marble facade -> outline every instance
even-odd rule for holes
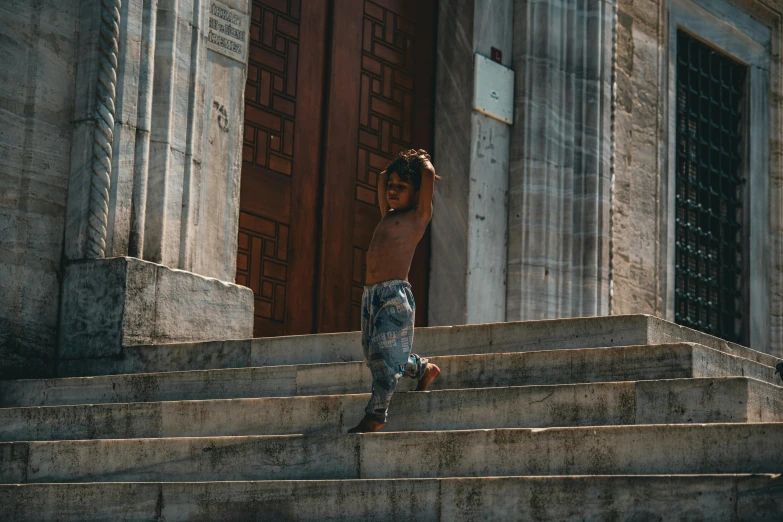
[[[670,123],[668,69],[671,30],[671,0],[639,1],[635,0],[619,0],[617,21],[616,108],[616,153],[612,225],[612,267],[613,295],[610,314],[646,313],[673,320],[672,270],[673,263],[668,251],[670,214],[666,189],[670,173],[668,140]],[[760,109],[768,127],[769,161],[767,168],[750,176],[768,177],[769,192],[756,194],[757,202],[769,210],[764,266],[754,269],[761,278],[753,286],[751,299],[766,300],[768,304],[754,314],[755,329],[748,344],[758,350],[783,356],[783,218],[780,214],[783,183],[781,176],[781,134],[782,98],[780,39],[783,16],[783,2],[777,0],[727,1],[708,2],[697,0],[695,4],[704,4],[718,8],[719,25],[737,27],[741,35],[745,30],[740,19],[747,16],[769,30],[771,35],[768,53],[769,85],[766,89],[768,104]],[[740,10],[740,17],[722,11],[731,8]],[[738,39],[749,42],[757,35],[751,33]],[[704,38],[710,41],[710,34],[703,34]]]
[[[669,196],[669,77],[671,3],[691,0],[513,0],[511,56],[504,52],[516,74],[515,122],[508,134],[508,177],[475,164],[478,115],[471,109],[471,53],[490,54],[477,44],[482,12],[492,12],[498,2],[445,0],[440,2],[435,135],[435,160],[448,181],[436,185],[436,210],[433,222],[430,325],[493,321],[504,321],[615,314],[647,313],[674,321]],[[712,10],[719,21],[750,41],[767,35],[769,43],[758,77],[770,78],[761,86],[766,102],[754,105],[754,135],[768,131],[769,154],[754,146],[762,169],[751,174],[752,249],[747,282],[752,320],[748,343],[762,351],[783,356],[783,218],[780,213],[783,184],[781,176],[781,66],[780,37],[783,3],[779,0],[692,0]],[[494,235],[481,232],[484,213],[474,211],[483,182],[491,178],[507,183],[508,199],[486,211],[507,220],[507,227],[496,226]],[[495,267],[480,261],[485,251],[495,258],[507,257],[502,287],[493,279]],[[495,297],[505,290],[506,308],[493,307],[494,301],[469,290],[484,287]],[[494,250],[502,241],[508,244],[503,252]]]
[[[35,3],[19,0],[0,4],[1,63],[0,70],[0,378],[12,375],[39,376],[52,374],[55,362],[57,329],[60,294],[60,268],[70,167],[69,160],[73,126],[79,11],[77,2],[50,0]]]
[[[613,135],[612,120],[612,77],[615,6],[612,0],[564,1],[523,0],[514,3],[514,67],[517,75],[515,104],[517,121],[512,130],[509,179],[508,320],[605,315],[609,313],[610,277],[610,194]]]
[[[0,279],[5,291],[0,292],[0,377],[54,375],[59,352],[78,359],[79,342],[71,333],[105,330],[106,322],[92,305],[82,276],[70,279],[88,263],[93,279],[117,283],[106,291],[117,298],[111,302],[121,317],[127,308],[152,307],[162,313],[161,328],[116,320],[111,334],[122,346],[142,342],[155,342],[249,336],[252,329],[253,291],[233,284],[235,273],[240,169],[246,56],[235,59],[207,48],[208,21],[216,0],[72,0],[64,2],[13,2],[0,5],[1,54],[5,58],[0,85],[0,113],[5,131],[0,138],[3,198],[0,207],[1,246]],[[124,277],[114,277],[118,264],[143,268],[133,273],[177,274],[156,281],[175,281],[182,294],[162,290],[133,304]],[[204,305],[211,319],[196,332],[182,330],[181,304],[185,298]],[[238,13],[237,22],[248,30],[249,0],[225,0],[218,3]]]
[[[247,64],[206,49],[207,19],[211,1],[125,0],[121,8],[117,77],[115,138],[113,149],[106,257],[131,256],[225,280],[233,280],[235,274],[242,125]],[[81,34],[77,83],[76,120],[71,157],[72,166],[64,256],[69,260],[83,258],[87,203],[90,184],[89,158],[92,138],[98,37],[101,18],[92,15],[100,7],[101,0],[83,0],[82,4]],[[226,4],[249,16],[249,0],[227,0]]]
[[[429,324],[439,325],[615,314],[645,313],[672,319],[668,194],[669,88],[668,72],[672,0],[439,0],[433,159],[445,179],[437,184],[432,229]],[[208,49],[204,39],[209,0],[125,0],[121,1],[114,120],[104,256],[108,258],[134,258],[193,275],[192,287],[221,287],[206,277],[231,284],[235,274],[245,64]],[[81,302],[67,270],[87,257],[102,6],[114,0],[9,0],[0,4],[0,269],[0,378],[55,374],[62,303]],[[720,0],[765,27],[769,34],[766,106],[756,107],[768,120],[768,171],[753,174],[768,183],[768,192],[756,191],[753,202],[769,231],[755,240],[765,254],[753,285],[754,298],[764,306],[754,314],[753,348],[783,356],[783,161],[782,0]],[[473,53],[489,55],[492,46],[502,50],[502,63],[516,71],[515,122],[511,127],[472,110]],[[242,311],[252,321],[252,293],[233,287]],[[225,0],[221,2],[248,17],[250,0]],[[129,329],[121,335],[153,342],[142,330]],[[718,18],[736,26],[738,18],[719,10]]]
[[[509,148],[511,129],[504,123],[472,110],[473,90],[473,53],[489,56],[493,47],[502,51],[502,64],[511,67],[513,0],[444,0],[439,3],[439,18],[436,75],[435,138],[434,158],[439,172],[444,172],[444,180],[436,185],[432,231],[429,313],[429,325],[489,323],[506,321],[506,261]]]

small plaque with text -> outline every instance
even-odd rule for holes
[[[211,0],[208,19],[207,38],[207,47],[210,49],[243,63],[247,62],[248,36],[248,16],[216,0]]]

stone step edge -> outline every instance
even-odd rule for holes
[[[468,355],[475,348],[477,353],[603,347],[685,342],[696,342],[708,347],[774,367],[780,359],[771,355],[736,344],[648,315],[628,315],[562,319],[416,328],[415,352],[437,356],[442,348]],[[64,376],[79,376],[159,372],[175,366],[183,371],[239,367],[362,361],[359,331],[328,334],[314,334],[265,338],[128,346],[117,353],[94,359],[61,360],[58,373]]]
[[[489,387],[400,393],[393,401],[386,432],[448,430],[699,423],[737,423],[783,421],[783,388],[747,377],[709,377],[570,384]],[[9,408],[0,409],[0,441],[104,440],[145,438],[342,433],[359,422],[369,394],[317,395],[292,397],[196,400]],[[495,406],[489,413],[483,406],[491,397]],[[519,404],[528,404],[517,414],[512,413]]]
[[[738,477],[742,478],[753,477],[779,478],[783,481],[783,472],[779,473],[683,473],[661,474],[576,474],[554,475],[519,475],[497,476],[459,476],[424,478],[411,477],[395,478],[357,478],[335,479],[298,479],[225,480],[203,481],[161,481],[139,482],[112,481],[92,482],[67,482],[0,484],[0,489],[19,488],[54,487],[62,487],[77,486],[81,487],[104,486],[115,486],[133,484],[149,486],[162,485],[198,485],[223,484],[256,484],[260,485],[273,484],[301,485],[339,483],[376,483],[409,481],[416,482],[465,481],[494,480],[516,480],[520,479],[540,481],[559,480],[588,480],[596,478],[609,478],[613,479],[634,478],[640,479],[691,478],[721,478]]]
[[[739,381],[746,381],[783,392],[783,386],[778,385],[748,376],[736,375],[727,376],[671,378],[659,379],[584,382],[501,386],[489,386],[436,389],[420,392],[412,390],[396,391],[394,396],[417,394],[437,395],[447,393],[494,390],[559,388],[564,389],[571,387],[599,387],[628,384],[664,382],[701,382],[716,381],[720,382]],[[193,399],[150,401],[135,401],[111,403],[95,403],[31,406],[22,406],[0,407],[0,412],[38,410],[68,409],[77,408],[121,408],[129,406],[142,405],[176,404],[231,403],[247,401],[296,401],[348,397],[360,397],[369,398],[370,391],[361,393],[332,393],[284,396],[248,397],[205,399]]]
[[[783,466],[779,444],[783,437],[783,423],[759,423],[751,424],[714,424],[615,426],[564,428],[470,430],[305,436],[300,435],[116,440],[0,443],[0,481],[7,484],[57,482],[99,482],[103,480],[130,482],[315,479],[549,475],[592,475],[758,473],[779,473]]]
[[[76,404],[146,402],[187,398],[187,393],[194,393],[205,400],[214,392],[216,399],[285,396],[320,395],[332,393],[358,393],[370,388],[370,377],[363,363],[351,362],[185,371],[29,380],[0,381],[0,407],[17,407]],[[435,363],[444,366],[446,380],[436,381],[435,388],[449,386],[441,389],[468,387],[462,381],[449,383],[449,365],[460,366],[460,361],[491,362],[501,365],[507,357],[510,364],[520,364],[513,359],[560,358],[559,364],[574,357],[590,364],[590,358],[606,360],[616,357],[620,362],[631,356],[643,362],[649,352],[650,359],[661,356],[661,352],[682,350],[690,355],[681,354],[676,357],[691,358],[692,368],[700,367],[703,371],[693,373],[698,377],[739,376],[753,376],[776,386],[780,380],[771,367],[694,343],[672,343],[657,345],[642,345],[571,350],[556,350],[443,356],[430,358]],[[625,372],[618,368],[617,374],[601,377],[589,372],[585,380],[574,380],[568,382],[600,382],[607,376],[611,380],[633,380],[639,377],[630,368]],[[661,367],[651,379],[687,377],[681,374],[666,374]],[[546,377],[529,384],[558,384],[564,381]],[[403,378],[400,384],[402,390],[413,387],[413,382]],[[662,359],[664,365],[674,363],[671,354]],[[712,366],[703,364],[714,358]],[[323,381],[323,375],[330,377]]]
[[[228,517],[242,519],[262,508],[270,518],[306,520],[338,519],[343,520],[449,520],[460,521],[560,519],[575,515],[589,519],[604,519],[609,512],[618,519],[648,518],[652,512],[671,518],[699,516],[703,520],[734,520],[733,515],[745,520],[771,520],[783,510],[783,479],[780,474],[705,474],[701,475],[577,475],[433,478],[429,479],[369,479],[264,481],[63,483],[0,485],[0,502],[14,520],[81,520],[84,509],[107,520],[129,517],[135,520],[224,520]],[[542,491],[553,501],[541,503]],[[639,507],[639,498],[645,498],[644,506]],[[206,495],[212,502],[201,502]]]
[[[35,379],[16,379],[0,381],[0,386],[7,383],[57,382],[81,380],[85,382],[92,380],[128,377],[144,377],[183,374],[196,374],[216,372],[229,372],[238,370],[257,369],[268,369],[277,368],[282,369],[294,367],[299,368],[320,367],[364,364],[363,360],[351,360],[347,361],[336,361],[309,363],[300,363],[265,365],[252,365],[221,368],[213,368],[193,370],[180,370],[145,372],[138,372],[115,374],[80,376],[69,376]],[[421,352],[420,355],[434,362],[447,357],[491,357],[512,354],[539,354],[543,353],[590,350],[618,350],[630,348],[655,347],[674,347],[683,346],[704,348],[719,351],[695,342],[670,342],[655,344],[640,344],[616,346],[603,346],[579,348],[567,348],[552,350],[533,350],[521,352],[515,351],[481,353],[430,355]],[[728,354],[739,359],[744,357]],[[317,334],[321,335],[341,335],[339,334]]]
[[[180,370],[145,372],[137,372],[114,374],[82,376],[68,376],[38,379],[17,379],[0,381],[0,387],[9,383],[50,383],[79,380],[86,382],[93,380],[129,377],[143,378],[147,377],[186,374],[197,374],[217,372],[229,372],[238,370],[279,368],[277,369],[322,367],[364,364],[360,359],[350,361],[342,361],[265,365],[255,366],[251,365],[222,368],[213,368],[193,370]],[[580,348],[569,348],[550,350],[511,351],[499,352],[459,354],[430,355],[423,353],[419,354],[434,362],[440,359],[455,357],[492,357],[513,354],[536,354],[556,352],[576,352],[586,350],[615,350],[647,348],[659,348],[692,347],[719,352],[734,358],[747,360],[774,370],[774,367],[742,356],[729,353],[695,342],[680,341],[654,344],[639,344],[616,346],[603,346]]]

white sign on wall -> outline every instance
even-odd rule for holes
[[[243,63],[247,63],[248,37],[248,28],[249,16],[235,10],[216,0],[211,0],[209,9],[207,33],[207,47],[212,50]]]
[[[513,124],[514,71],[479,54],[474,54],[474,95],[473,108],[479,112],[508,124]]]

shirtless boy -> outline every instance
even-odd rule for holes
[[[435,180],[441,178],[436,175],[428,153],[423,150],[407,150],[399,153],[380,176],[377,184],[378,198],[382,219],[376,227],[367,255],[367,270],[362,302],[362,343],[365,361],[371,372],[373,381],[371,398],[365,409],[365,417],[348,433],[373,432],[385,428],[388,407],[399,378],[403,375],[418,380],[417,391],[426,391],[429,385],[441,372],[437,366],[411,352],[413,339],[415,304],[408,278],[409,271],[414,252],[432,217],[432,201]]]

